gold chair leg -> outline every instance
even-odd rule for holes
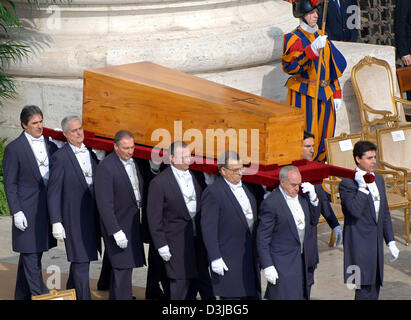
[[[333,247],[335,243],[335,238],[334,233],[331,229],[331,233],[329,242],[328,246],[331,247]]]
[[[409,245],[410,227],[410,208],[406,208],[405,210],[404,208],[404,212],[405,230],[405,242],[407,246]]]

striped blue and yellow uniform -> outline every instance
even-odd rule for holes
[[[304,30],[299,26],[290,33],[284,35],[283,46],[282,65],[284,72],[291,75],[285,85],[289,90],[287,97],[287,104],[300,108],[306,113],[306,130],[314,134],[317,148],[314,156],[314,160],[323,161],[325,158],[325,139],[334,136],[336,118],[334,104],[334,99],[341,98],[341,90],[338,78],[341,77],[346,67],[346,60],[334,45],[328,40],[323,50],[322,59],[322,66],[320,80],[327,80],[319,87],[318,96],[317,124],[314,124],[313,113],[314,100],[317,88],[316,83],[319,57],[312,50],[310,44],[319,36],[318,32],[310,33]]]

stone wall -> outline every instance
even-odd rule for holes
[[[5,102],[0,110],[0,137],[14,138],[21,130],[18,118],[22,105],[37,104],[42,108],[45,117],[44,125],[52,128],[59,127],[60,121],[67,114],[82,114],[82,76],[85,69],[143,61],[150,61],[196,75],[216,82],[279,101],[284,102],[287,92],[283,86],[288,76],[281,70],[282,36],[293,29],[299,22],[292,17],[290,4],[281,0],[208,0],[179,1],[151,0],[73,0],[71,4],[54,6],[42,5],[38,9],[27,6],[24,0],[20,0],[19,13],[27,27],[18,36],[33,48],[34,52],[27,61],[11,66],[10,72],[15,75],[18,93],[16,99]],[[361,129],[358,110],[350,80],[350,70],[364,55],[371,55],[388,61],[394,69],[394,47],[346,43],[335,43],[347,58],[348,65],[341,82],[343,89],[343,107],[338,116],[336,134],[343,132],[356,132]]]

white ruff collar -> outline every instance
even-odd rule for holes
[[[303,21],[301,19],[300,23],[300,27],[305,31],[313,34],[314,33],[318,30],[318,26],[316,24],[315,27],[311,27]]]

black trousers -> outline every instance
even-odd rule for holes
[[[15,292],[15,300],[30,300],[32,295],[39,295],[49,293],[49,290],[43,282],[41,261],[42,253],[20,253],[19,261],[18,266],[16,283]]]
[[[150,243],[149,246],[147,275],[145,297],[146,299],[163,300],[170,300],[170,281],[167,275],[163,260],[156,249],[152,243]],[[163,290],[160,286],[160,282],[161,283]]]
[[[198,235],[194,239],[195,243],[196,257],[198,277],[190,281],[189,289],[187,295],[186,300],[196,300],[197,294],[198,292],[202,300],[216,300],[213,289],[209,270],[209,266],[207,252],[202,240]]]
[[[361,285],[360,288],[355,290],[355,300],[378,300],[379,296],[380,288],[382,284],[380,281],[380,272],[378,262],[377,265],[376,280],[374,284],[370,285]]]
[[[170,299],[173,300],[186,300],[187,294],[189,289],[190,283],[193,279],[170,279]]]
[[[76,294],[77,300],[91,300],[91,296],[89,284],[89,268],[90,262],[86,262],[82,263],[71,262],[70,266],[69,277],[66,286],[67,289],[76,289]]]
[[[133,268],[122,269],[112,268],[110,283],[109,300],[132,300],[132,274]]]
[[[112,269],[110,261],[107,253],[105,249],[103,256],[101,273],[97,284],[97,289],[100,290],[108,290],[109,288],[111,276]]]

